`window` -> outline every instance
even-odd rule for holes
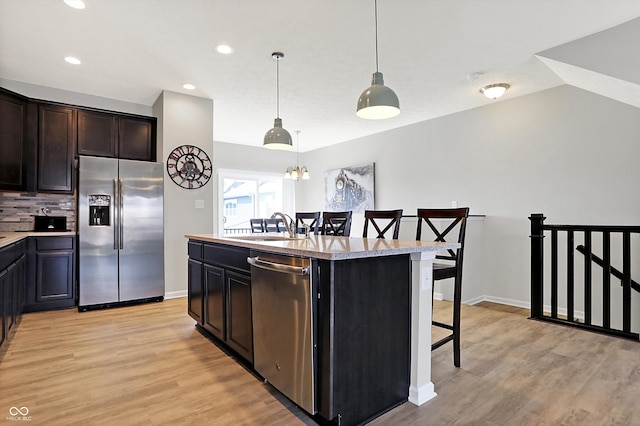
[[[249,220],[253,218],[269,218],[276,211],[284,212],[294,210],[286,206],[293,206],[293,187],[279,175],[275,175],[245,171],[219,170],[219,185],[218,204],[220,208],[220,219],[218,223],[218,234],[245,233],[251,233]]]

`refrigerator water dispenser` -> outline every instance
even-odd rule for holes
[[[91,194],[88,196],[89,202],[89,226],[110,226],[110,216],[111,196],[104,194]]]

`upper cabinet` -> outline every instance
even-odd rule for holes
[[[38,110],[38,169],[37,188],[38,192],[73,193],[73,171],[75,151],[76,129],[75,111],[73,108],[54,105],[40,104]]]
[[[128,159],[146,161],[155,161],[155,141],[156,119],[151,117],[138,117],[112,114],[103,112],[78,110],[78,154]]]
[[[0,87],[0,191],[5,190],[32,192],[74,193],[75,161],[78,155],[86,155],[146,161],[156,161],[156,143],[157,121],[156,117],[149,117],[31,99]]]
[[[25,132],[27,119],[27,102],[26,98],[8,91],[0,91],[0,189],[9,190],[23,191],[27,190],[27,172],[28,162],[27,158],[29,153],[26,144],[26,136]]]

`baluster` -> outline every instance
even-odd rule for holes
[[[584,257],[584,300],[585,320],[585,324],[591,325],[592,321],[592,249],[592,238],[591,231],[585,230],[584,235],[585,256]]]
[[[630,241],[630,231],[623,231],[623,278],[622,282],[623,288],[623,331],[630,332],[631,328],[631,260],[630,252],[631,248]]]
[[[558,234],[557,229],[552,229],[551,242],[551,317],[558,319]]]
[[[567,233],[567,319],[570,323],[574,321],[574,230],[568,230]]]
[[[603,327],[608,329],[610,328],[611,312],[611,263],[610,240],[610,231],[603,231],[603,304]]]

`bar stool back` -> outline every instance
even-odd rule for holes
[[[296,219],[295,228],[300,233],[302,232],[301,228],[303,227],[303,224],[307,224],[310,228],[310,232],[317,235],[319,232],[320,216],[322,212],[319,211],[315,212],[297,212],[295,216]]]
[[[346,211],[342,212],[323,212],[322,229],[321,233],[324,235],[343,236],[350,236],[350,232],[352,219],[352,211]]]
[[[384,239],[387,232],[393,228],[392,239],[398,239],[403,209],[399,209],[395,210],[366,210],[364,215],[365,221],[363,231],[363,237],[368,238],[368,228],[369,222],[374,227],[377,234],[376,238],[380,238]],[[382,230],[380,229],[386,222],[386,226]]]

